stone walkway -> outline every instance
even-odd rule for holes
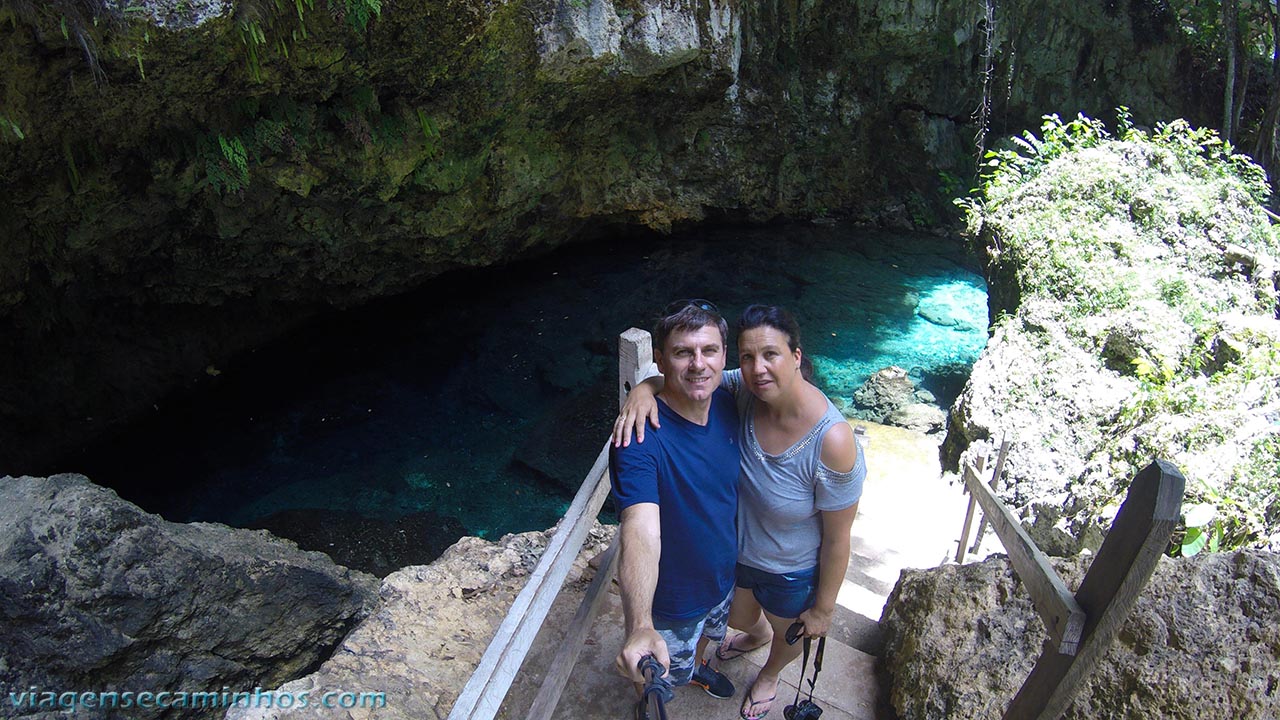
[[[869,472],[858,517],[852,527],[852,560],[839,596],[835,625],[829,639],[814,699],[824,708],[823,720],[890,720],[892,714],[882,707],[874,664],[883,644],[877,621],[902,569],[933,567],[953,559],[968,500],[957,484],[942,477],[935,444],[920,434],[898,428],[858,422],[867,428],[867,457]],[[630,686],[612,671],[613,659],[622,641],[622,615],[615,585],[605,601],[554,716],[561,720],[589,720],[631,717],[635,696]],[[535,696],[545,670],[560,642],[560,635],[577,606],[578,598],[566,592],[550,614],[498,717],[521,720]],[[723,666],[739,691],[732,700],[714,699],[697,688],[681,688],[668,707],[670,718],[736,719],[743,695],[766,657],[762,648]],[[769,717],[781,720],[784,706],[793,702],[799,670],[798,661],[784,671],[778,699]],[[982,554],[999,548],[992,532],[988,531]]]

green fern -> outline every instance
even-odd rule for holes
[[[242,140],[236,136],[229,137],[218,135],[202,138],[200,154],[204,156],[205,162],[206,178],[217,192],[222,193],[240,192],[247,187],[249,181],[248,166],[248,153]]]
[[[265,33],[261,24],[256,20],[242,20],[239,24],[240,35],[242,42],[246,47],[250,77],[256,82],[262,82],[262,74],[259,47],[265,44],[266,40]]]
[[[434,120],[425,114],[422,109],[417,109],[416,112],[419,124],[424,138],[426,155],[433,156],[439,151],[441,134],[437,125]]]
[[[370,20],[376,18],[380,18],[382,7],[382,0],[340,0],[343,4],[343,11],[349,24],[358,31],[364,31],[367,27]],[[338,0],[328,0],[331,10]]]
[[[247,180],[247,152],[241,140],[237,137],[227,138],[219,136],[218,139],[223,155],[230,165],[242,176]]]

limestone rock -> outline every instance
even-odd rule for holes
[[[1108,431],[1102,419],[1116,416],[1123,401],[1135,390],[1137,382],[1106,369],[1099,357],[1073,344],[1056,320],[1046,317],[1037,303],[1027,302],[1022,316],[996,325],[986,349],[975,364],[970,379],[952,409],[947,439],[943,446],[944,461],[957,465],[978,454],[991,454],[1005,436],[1011,440],[1010,462],[1004,487],[1018,486],[1023,498],[1061,505],[1071,482],[1085,471],[1091,450],[1101,444]]]
[[[9,689],[36,686],[42,690],[219,691],[224,685],[237,690],[275,684],[303,672],[324,657],[368,611],[376,599],[376,580],[339,566],[320,553],[306,552],[269,534],[204,523],[175,524],[149,514],[78,475],[0,479],[0,505],[6,508],[6,521],[0,525],[0,684]],[[135,708],[129,717],[159,717],[160,711]],[[76,717],[103,717],[84,710]]]
[[[1029,532],[1044,550],[1069,554],[1097,545],[1109,523],[1105,513],[1139,469],[1158,457],[1175,463],[1190,480],[1188,494],[1229,514],[1254,506],[1261,525],[1249,541],[1262,545],[1280,529],[1272,487],[1276,464],[1279,365],[1274,362],[1276,295],[1271,272],[1280,248],[1259,203],[1230,176],[1208,179],[1181,169],[1166,149],[1149,143],[1117,142],[1073,153],[1016,190],[1017,198],[990,199],[979,233],[987,245],[991,338],[952,410],[943,456],[950,469],[980,454],[991,456],[1003,437],[1012,441],[1000,491],[1003,498],[1029,520]],[[1133,199],[1135,213],[1111,209],[1116,192]],[[1090,188],[1079,201],[1060,202],[1067,188]],[[1188,208],[1215,207],[1214,213],[1199,215]],[[1093,231],[1076,232],[1086,216]]]
[[[524,436],[515,455],[515,461],[569,494],[576,493],[583,480],[583,468],[591,467],[601,449],[600,437],[580,429],[609,427],[616,414],[616,387],[612,382],[602,381],[590,385],[583,391],[569,394],[557,404],[553,411],[544,415]]]
[[[1186,356],[1193,338],[1193,331],[1175,312],[1161,303],[1140,303],[1116,314],[1105,322],[1110,326],[1106,331],[1101,354],[1108,369],[1124,375],[1135,375],[1134,361],[1160,356],[1171,360],[1179,360]]]
[[[881,422],[892,412],[915,401],[915,387],[906,370],[895,365],[878,371],[870,378],[854,394],[854,401],[859,410],[858,415],[864,419]]]
[[[301,718],[375,717],[390,720],[416,720],[445,717],[478,664],[487,646],[547,546],[553,531],[508,535],[495,543],[472,537],[462,538],[431,565],[407,567],[386,577],[381,587],[382,606],[345,639],[336,652],[315,673],[276,688],[276,695],[296,699],[306,693],[311,703],[283,710],[263,706],[234,708],[226,713],[227,720],[295,720]],[[566,584],[580,586],[590,581],[589,561],[611,542],[615,527],[596,525],[592,528]],[[353,702],[360,702],[360,693],[383,693],[382,698],[368,698],[368,704],[379,703],[376,710],[350,711],[339,707],[326,708],[320,700],[329,692],[354,693]]]
[[[1280,716],[1280,627],[1273,621],[1280,613],[1280,554],[1255,550],[1162,560],[1114,643],[1065,714],[1064,719],[1131,718],[1268,720]],[[1039,654],[1047,633],[1005,558],[992,558],[979,564],[904,571],[881,617],[887,640],[881,670],[888,682],[889,701],[902,720],[997,719],[1024,681]],[[1089,565],[1086,559],[1056,563],[1069,588],[1077,587]]]
[[[946,414],[936,406],[924,403],[912,403],[898,408],[889,413],[884,420],[885,424],[902,427],[926,434],[940,433],[945,430],[947,418]]]
[[[624,73],[639,76],[653,75],[693,60],[704,54],[721,56],[722,61],[734,64],[726,70],[737,73],[733,42],[740,21],[728,3],[708,2],[704,7],[705,16],[652,0],[623,4],[606,0],[597,0],[593,2],[571,3],[541,2],[531,3],[538,42],[539,59],[551,73],[562,73],[567,81],[576,65],[598,60],[614,64]]]
[[[969,329],[974,325],[964,308],[958,307],[948,302],[941,302],[934,300],[926,300],[918,305],[916,312],[923,318],[934,325],[962,329]]]
[[[138,13],[146,17],[158,27],[177,30],[196,27],[216,18],[224,16],[231,11],[233,3],[229,0],[136,0],[128,5],[131,13]]]

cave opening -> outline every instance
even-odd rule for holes
[[[379,574],[431,560],[465,533],[488,538],[552,526],[563,513],[604,440],[616,411],[617,335],[631,326],[649,329],[654,315],[676,297],[711,297],[732,322],[749,303],[784,305],[797,316],[822,389],[851,417],[857,410],[852,394],[877,370],[894,364],[905,369],[925,399],[945,410],[957,396],[987,338],[986,285],[962,243],[928,234],[874,230],[833,221],[752,226],[723,224],[690,228],[668,236],[617,233],[502,267],[450,273],[411,293],[324,315],[269,344],[226,361],[200,390],[160,404],[160,412],[93,447],[71,463],[77,471],[172,521],[210,521],[271,530],[347,565]],[[728,367],[738,366],[731,336]]]

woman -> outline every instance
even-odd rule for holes
[[[785,631],[793,622],[802,622],[805,637],[824,637],[830,629],[837,595],[850,558],[850,530],[861,494],[865,465],[849,424],[823,393],[805,378],[799,328],[790,314],[778,307],[755,305],[746,308],[737,325],[740,371],[725,371],[723,385],[737,396],[740,419],[739,506],[737,516],[739,554],[729,624],[746,632],[726,639],[716,651],[717,659],[725,662],[768,643],[769,656],[744,698],[739,714],[746,720],[762,719],[773,708],[781,670],[799,655],[802,646],[786,644]],[[641,383],[629,398],[615,430],[615,444],[629,435],[637,417],[655,418],[654,383]],[[643,428],[639,427],[636,438],[642,442]]]

